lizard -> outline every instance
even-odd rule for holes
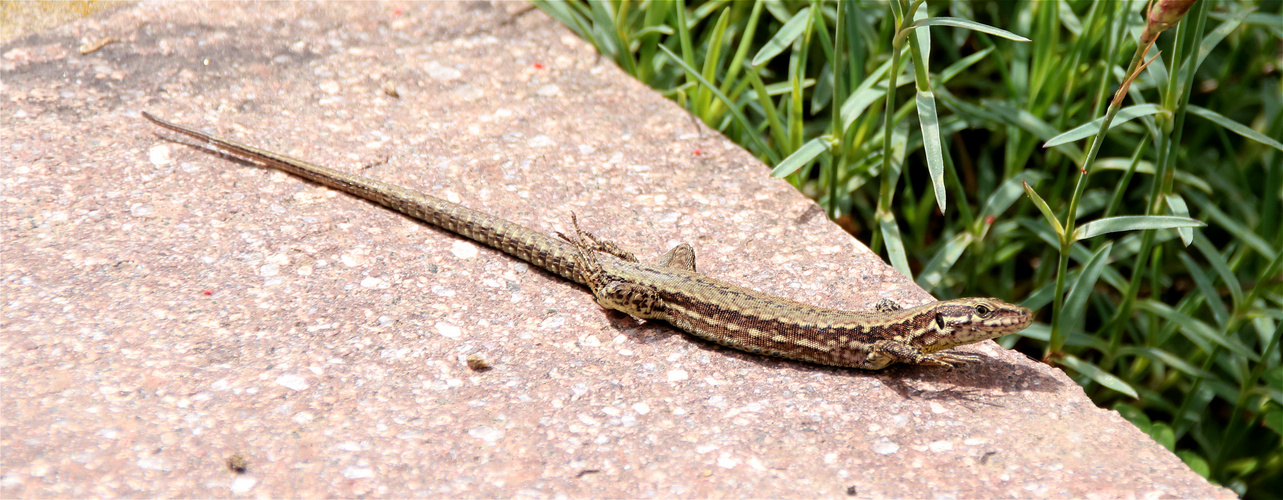
[[[689,244],[679,244],[653,263],[641,263],[635,255],[580,228],[572,212],[573,232],[550,236],[507,220],[404,187],[330,168],[210,135],[142,112],[143,117],[160,127],[195,139],[232,155],[352,195],[493,248],[590,289],[598,305],[642,319],[662,321],[702,339],[742,351],[822,365],[878,370],[897,363],[951,367],[980,360],[978,356],[946,350],[1017,332],[1031,325],[1031,310],[996,298],[963,298],[938,301],[907,309],[885,298],[871,311],[857,312],[818,307],[722,281],[696,271],[694,250]]]

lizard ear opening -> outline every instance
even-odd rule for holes
[[[938,329],[943,330],[945,329],[945,320],[943,315],[939,313],[935,313],[935,321]]]

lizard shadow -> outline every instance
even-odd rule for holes
[[[622,326],[617,320],[631,317],[619,313],[619,318],[611,320],[613,326],[636,342],[649,343],[673,336],[678,336],[702,350],[752,363],[771,370],[790,370],[802,373],[816,373],[831,377],[855,379],[872,378],[907,399],[935,399],[954,392],[961,399],[968,399],[966,395],[956,393],[977,390],[1008,392],[1034,391],[1051,393],[1061,390],[1064,383],[1037,367],[983,355],[980,362],[964,364],[954,368],[930,366],[921,366],[898,363],[876,371],[812,364],[794,360],[756,355],[731,348],[685,333],[663,322],[651,321],[629,327]],[[922,389],[923,385],[951,385],[953,389]]]

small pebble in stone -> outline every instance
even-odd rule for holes
[[[479,354],[474,353],[469,355],[466,359],[467,366],[474,371],[484,371],[489,369],[493,366],[486,358]]]
[[[235,453],[226,459],[225,463],[229,470],[237,474],[243,474],[247,472],[248,466],[248,461],[239,453]]]

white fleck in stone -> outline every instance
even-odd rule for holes
[[[599,347],[601,344],[598,338],[594,335],[588,335],[581,341],[581,345],[587,347]]]
[[[837,462],[837,453],[829,453],[824,456],[824,464],[831,465]]]
[[[351,452],[361,451],[361,447],[357,443],[350,441],[347,441],[340,443],[336,446],[339,450]]]
[[[551,138],[545,135],[537,135],[529,140],[526,144],[530,147],[545,147],[554,144]]]
[[[953,449],[953,442],[946,440],[931,442],[928,447],[933,452],[940,452],[949,451]]]
[[[249,491],[257,484],[257,480],[255,478],[247,476],[239,476],[233,480],[229,488],[232,493],[244,493]]]
[[[579,414],[578,419],[585,425],[591,427],[595,427],[600,425],[599,421],[586,414]]]
[[[670,382],[677,382],[687,380],[689,377],[688,373],[684,370],[680,369],[676,369],[674,370],[669,370],[667,373],[667,380]]]
[[[171,163],[170,150],[168,146],[164,145],[158,145],[149,149],[149,159],[152,164],[158,166],[163,166]]]
[[[367,277],[360,282],[360,286],[373,289],[376,288],[380,288],[384,285],[384,281],[382,279],[374,277]]]
[[[469,102],[474,101],[484,96],[484,91],[470,84],[464,84],[452,91],[451,93],[463,100]]]
[[[469,259],[478,255],[478,247],[471,243],[466,241],[455,241],[452,245],[450,250],[451,254],[460,259]]]
[[[619,409],[611,406],[607,406],[602,408],[602,412],[608,415],[616,417],[620,416],[623,413]]]
[[[137,467],[147,470],[164,471],[169,469],[168,465],[159,457],[149,456],[140,458],[137,462]]]
[[[965,440],[964,439],[963,444],[967,446],[978,446],[987,443],[987,440],[982,438],[969,438]]]
[[[320,83],[318,86],[321,90],[329,94],[333,95],[338,93],[341,89],[339,83],[331,80]]]
[[[619,334],[612,339],[613,344],[623,344],[627,339],[626,335],[622,334]]]
[[[561,93],[559,87],[555,84],[548,84],[539,88],[536,93],[541,96],[547,97],[551,97],[556,96]]]
[[[277,276],[279,273],[279,266],[275,264],[267,264],[260,267],[259,274],[262,277],[268,277]]]
[[[700,445],[694,450],[699,454],[706,454],[717,449],[717,446],[713,445]]]
[[[343,470],[343,476],[348,479],[362,479],[374,477],[374,471],[369,468],[364,468],[349,466]]]
[[[230,386],[226,379],[221,379],[211,384],[211,389],[219,391],[225,390],[229,388]]]
[[[361,262],[358,258],[350,254],[345,254],[340,257],[341,263],[348,267],[354,267],[360,264]]]
[[[460,70],[443,65],[436,61],[430,61],[425,65],[425,69],[430,77],[435,80],[443,82],[457,79],[463,76]]]
[[[564,325],[566,320],[564,315],[556,315],[542,320],[539,326],[540,330],[555,329],[559,328]]]
[[[444,323],[437,323],[436,327],[438,331],[442,336],[453,339],[459,339],[461,336],[461,328],[456,326]]]
[[[740,461],[731,457],[727,455],[723,455],[718,458],[717,463],[719,467],[726,469],[731,469],[738,465],[739,465]]]
[[[900,447],[894,443],[884,440],[873,445],[872,450],[876,453],[883,455],[888,455],[896,453]]]
[[[468,430],[468,434],[473,437],[484,441],[488,443],[493,443],[504,437],[504,431],[496,428],[484,425],[481,425]]]
[[[304,265],[306,266],[301,266],[296,269],[296,273],[300,276],[309,276],[313,274],[313,267]]]
[[[275,383],[295,391],[300,391],[308,389],[309,385],[303,377],[287,374],[278,377],[275,381]]]
[[[585,155],[589,155],[595,152],[595,147],[591,145],[579,145],[578,148],[580,154]]]
[[[149,204],[137,203],[131,205],[130,210],[131,215],[139,217],[150,216],[155,213],[155,208]]]
[[[647,415],[650,411],[650,407],[645,403],[639,403],[632,404],[632,409],[640,415]]]
[[[937,414],[941,414],[947,411],[944,406],[934,401],[929,403],[930,409],[933,413]]]
[[[315,417],[312,413],[308,412],[298,412],[292,419],[293,422],[300,425],[305,425],[313,421]]]
[[[454,291],[448,287],[440,285],[435,285],[430,288],[431,293],[438,296],[445,297],[451,297],[455,295]]]

